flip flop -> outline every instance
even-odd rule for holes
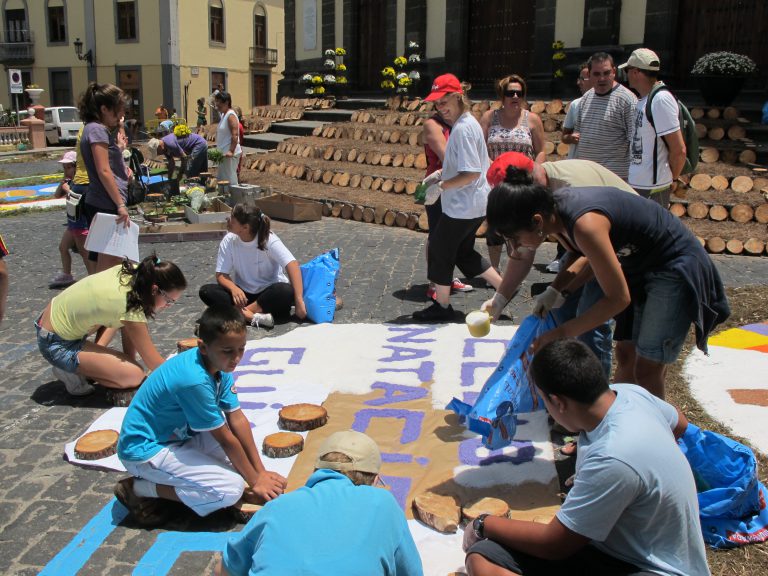
[[[117,500],[127,508],[131,516],[139,526],[147,528],[157,527],[165,523],[168,519],[168,510],[163,507],[161,501],[155,498],[146,498],[136,495],[133,488],[134,478],[128,477],[117,482],[114,489],[114,494]]]

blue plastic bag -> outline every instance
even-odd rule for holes
[[[528,379],[527,372],[532,357],[529,351],[530,345],[539,335],[557,326],[551,314],[544,320],[532,315],[527,317],[520,325],[495,371],[487,380],[473,407],[455,398],[445,408],[452,410],[466,419],[468,429],[482,435],[483,444],[489,449],[496,450],[508,445],[512,442],[516,429],[515,414],[536,411],[544,408],[543,402]]]
[[[336,279],[340,270],[339,249],[336,248],[318,256],[312,260],[300,266],[303,285],[303,296],[307,312],[307,316],[313,323],[329,323],[333,321],[336,307]]]
[[[749,448],[731,439],[711,431],[702,430],[690,423],[684,435],[678,442],[691,467],[697,487],[701,526],[705,542],[715,548],[728,548],[768,540],[768,510],[766,506],[766,489],[758,480],[756,459]]]

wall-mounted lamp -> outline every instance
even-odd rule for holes
[[[89,67],[93,67],[93,55],[90,49],[84,54],[82,53],[83,49],[83,43],[78,36],[74,43],[75,52],[78,59],[82,61],[86,61]]]

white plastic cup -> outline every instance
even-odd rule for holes
[[[488,335],[490,331],[491,323],[490,315],[486,311],[476,310],[478,311],[473,311],[466,315],[465,321],[470,333],[473,337],[480,338]]]

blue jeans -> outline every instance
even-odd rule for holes
[[[41,327],[38,319],[34,324],[36,328],[38,348],[44,358],[53,366],[70,373],[76,373],[79,365],[78,354],[82,350],[86,339],[85,337],[77,340],[66,340],[54,333],[48,331]]]
[[[559,308],[552,311],[559,325],[582,314],[600,300],[604,295],[596,279],[592,279],[579,289],[570,294],[566,299],[565,303]],[[609,320],[603,324],[581,335],[579,339],[591,349],[600,362],[606,378],[610,378],[612,365],[613,327],[613,320]]]

